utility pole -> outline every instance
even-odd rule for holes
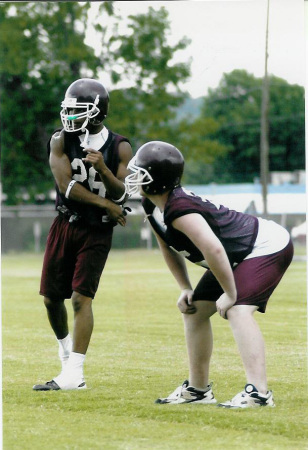
[[[267,68],[268,56],[268,38],[269,16],[269,6],[270,0],[267,0],[267,11],[266,32],[265,55],[265,70],[262,87],[261,119],[261,126],[260,149],[260,164],[262,192],[263,206],[263,216],[265,219],[268,215],[267,202],[267,196],[269,176],[269,123],[268,119],[269,103],[269,85]]]

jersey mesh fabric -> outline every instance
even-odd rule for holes
[[[231,263],[242,261],[252,250],[255,242],[258,231],[258,221],[256,217],[232,210],[222,205],[216,205],[208,200],[202,198],[179,187],[170,192],[164,211],[164,221],[167,227],[165,238],[167,243],[178,251],[184,251],[190,254],[190,261],[197,262],[203,259],[203,256],[193,243],[182,233],[172,227],[172,222],[177,218],[192,213],[198,213],[204,218],[224,247]]]
[[[83,149],[80,145],[79,133],[72,133],[64,132],[64,151],[67,155],[71,163],[72,169],[72,178],[79,183],[86,189],[95,194],[108,197],[101,179],[99,175],[91,165],[83,162],[84,154]],[[93,226],[101,226],[103,229],[115,227],[116,223],[110,221],[106,212],[104,209],[85,204],[75,201],[67,199],[64,194],[60,193],[56,184],[56,191],[57,195],[56,202],[56,208],[65,206],[69,211],[82,217],[84,221]],[[124,141],[129,142],[127,138],[108,130],[108,136],[107,140],[99,151],[102,153],[105,163],[112,173],[116,176],[119,165],[119,152],[118,148],[120,143]],[[50,152],[50,140],[47,145],[48,155]]]

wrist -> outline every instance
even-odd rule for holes
[[[99,175],[103,177],[108,175],[108,174],[112,172],[110,170],[105,164],[103,165],[97,169],[97,171],[99,174]]]
[[[225,292],[225,293],[232,301],[236,302],[237,298],[237,292]]]
[[[230,291],[228,295],[232,298],[236,299],[237,297],[237,292],[236,288],[235,288]]]
[[[97,195],[99,203],[99,207],[103,208],[104,209],[108,209],[110,206],[111,201],[110,200],[105,198],[106,197],[98,197]]]
[[[125,203],[125,202],[127,198],[127,190],[125,184],[123,184],[124,188],[124,191],[122,195],[117,199],[112,198],[112,201],[117,204],[120,204]]]

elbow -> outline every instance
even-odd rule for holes
[[[65,195],[69,183],[67,182],[59,182],[61,183],[57,183],[59,191],[61,195]]]
[[[225,252],[224,248],[220,246],[218,246],[214,248],[213,251],[213,252],[215,256],[220,256],[224,254]]]
[[[213,246],[205,252],[204,253],[205,259],[208,260],[209,258],[220,259],[225,253],[224,247],[215,245],[216,246]]]
[[[72,181],[74,181],[71,177],[67,176],[62,176],[57,178],[55,177],[58,188],[61,195],[65,195],[69,186]]]
[[[70,179],[66,179],[68,180],[64,180],[59,183],[57,183],[60,194],[63,195],[68,198],[71,190],[76,182],[77,181]]]

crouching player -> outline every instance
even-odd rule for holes
[[[176,280],[181,290],[177,305],[183,316],[189,363],[189,379],[167,397],[156,400],[159,404],[174,403],[216,403],[209,379],[209,371],[213,342],[210,317],[217,312],[224,319],[229,321],[246,372],[246,383],[244,390],[231,399],[217,405],[226,408],[242,408],[264,406],[275,406],[272,391],[268,390],[266,373],[264,341],[258,325],[254,318],[254,312],[265,313],[267,302],[292,260],[293,254],[293,246],[288,232],[277,223],[232,210],[202,198],[182,188],[180,184],[184,166],[184,160],[180,151],[169,143],[154,141],[143,144],[127,167],[133,172],[125,178],[127,191],[131,194],[139,191],[143,198],[143,206],[147,217],[154,231],[166,263]],[[207,268],[194,290],[187,272],[184,257],[192,262]]]

